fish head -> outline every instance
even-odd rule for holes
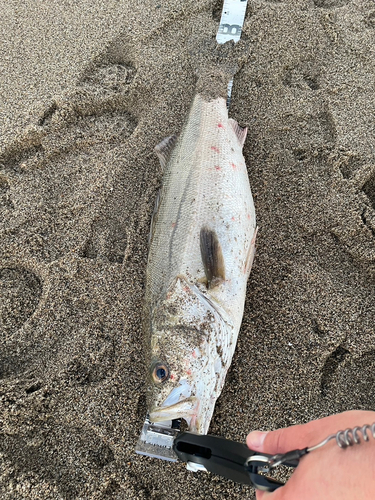
[[[230,327],[221,314],[197,286],[188,284],[183,278],[178,278],[164,300],[153,313],[151,340],[151,356],[149,360],[148,410],[151,422],[159,422],[182,418],[187,422],[189,431],[201,434],[207,433],[214,409],[215,403],[221,391],[231,359],[231,346],[225,344],[231,336],[227,329]]]

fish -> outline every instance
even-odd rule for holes
[[[188,116],[178,137],[174,135],[163,140],[154,148],[163,169],[162,184],[157,198],[150,231],[144,306],[144,323],[147,358],[147,409],[150,421],[156,423],[184,419],[189,431],[201,434],[207,433],[213,415],[215,404],[222,390],[234,353],[243,315],[247,283],[254,257],[257,231],[255,209],[243,152],[247,131],[228,115],[226,100],[222,97],[211,98],[197,93],[194,98]]]

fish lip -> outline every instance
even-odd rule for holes
[[[191,396],[180,401],[172,405],[161,407],[156,408],[150,411],[149,415],[152,422],[159,422],[179,418],[183,418],[185,417],[190,418],[196,416],[199,405],[199,401],[197,397]]]

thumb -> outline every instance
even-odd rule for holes
[[[247,437],[246,442],[248,447],[252,450],[272,454],[284,453],[293,449],[307,446],[306,439],[309,433],[309,429],[306,429],[307,425],[299,425],[280,429],[274,431],[267,432],[253,431]]]
[[[283,453],[295,449],[299,449],[317,444],[329,435],[338,431],[354,425],[363,425],[369,420],[374,417],[374,412],[356,410],[330,416],[319,420],[315,420],[303,425],[297,425],[269,432],[254,431],[249,434],[246,441],[249,448],[253,450],[271,454]]]
[[[274,454],[284,453],[291,450],[303,448],[307,446],[314,445],[321,434],[322,439],[327,435],[326,426],[322,425],[322,421],[312,421],[307,424],[301,425],[297,425],[286,428],[279,429],[271,432],[264,432],[254,431],[249,434],[246,441],[249,448],[256,451],[261,451],[265,453]]]

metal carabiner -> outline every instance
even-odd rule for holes
[[[264,491],[272,492],[286,484],[273,478],[272,478],[267,475],[274,467],[272,464],[275,457],[271,455],[263,454],[258,455],[254,454],[248,458],[245,464],[246,469],[249,473],[250,479],[255,488]],[[298,466],[299,459],[295,459],[282,462],[285,466],[294,468]]]

